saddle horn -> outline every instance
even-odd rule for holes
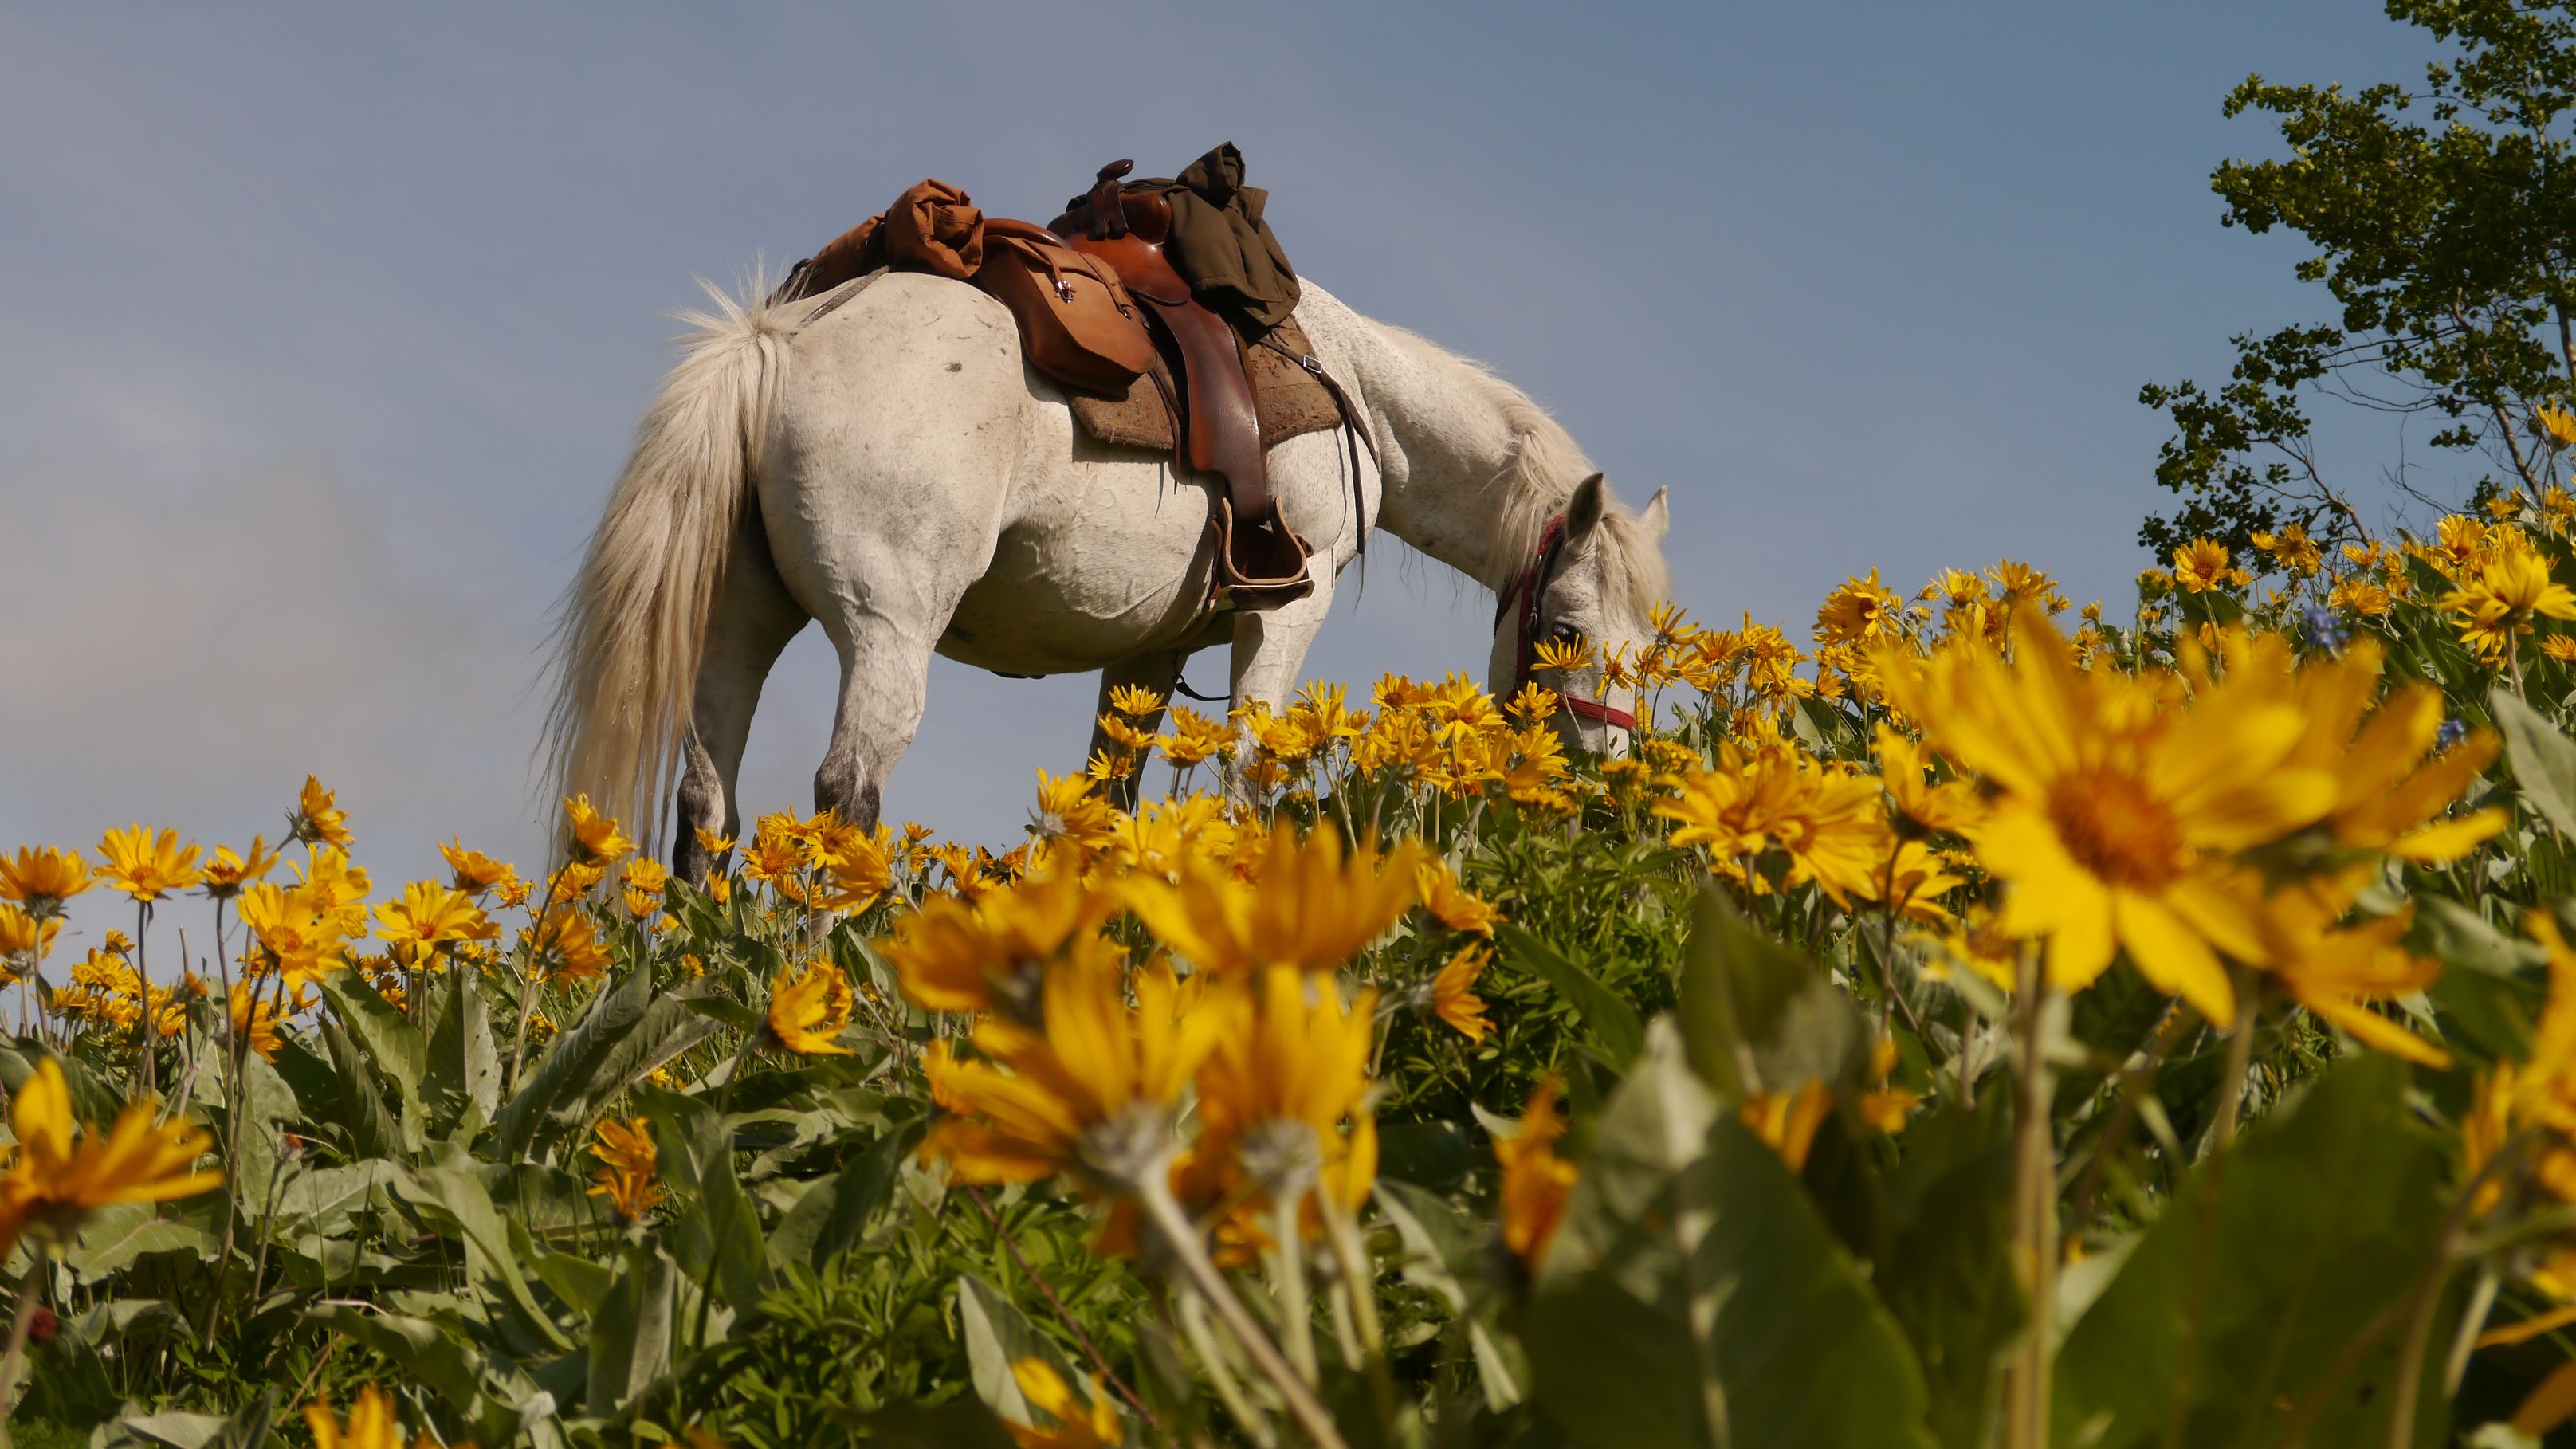
[[[1120,159],[1099,168],[1093,188],[1087,199],[1090,216],[1088,234],[1094,241],[1125,237],[1129,233],[1119,181],[1134,168],[1133,159]]]

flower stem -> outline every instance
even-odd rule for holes
[[[33,1322],[39,1292],[48,1259],[40,1248],[21,1287],[18,1304],[10,1325],[5,1353],[0,1353],[0,1449],[11,1449],[7,1425]]]
[[[2251,1070],[2251,1056],[2258,1015],[2253,998],[2252,970],[2241,965],[2232,965],[2231,970],[2239,1015],[2230,1032],[2211,1140],[2213,1151],[2222,1151],[2232,1145],[2241,1112],[2246,1080]]]
[[[1259,1413],[1246,1398],[1221,1348],[1209,1330],[1201,1296],[1185,1285],[1174,1294],[1175,1317],[1187,1342],[1202,1364],[1215,1393],[1228,1412],[1261,1449],[1273,1449],[1277,1437],[1267,1418]]]
[[[2006,1449],[2045,1449],[2050,1437],[2050,1397],[2053,1368],[2052,1319],[2057,1252],[2057,1199],[2050,1111],[2053,1084],[2042,1044],[2049,986],[2037,947],[2025,946],[2021,956],[2019,981],[2021,1078],[2015,1131],[2014,1240],[2029,1308],[2025,1340],[2014,1356],[2007,1392],[2005,1436]]]
[[[1375,1299],[1375,1273],[1350,1214],[1328,1193],[1318,1194],[1327,1231],[1339,1267],[1342,1286],[1348,1297],[1382,1423],[1392,1425],[1397,1413],[1396,1392],[1387,1361],[1383,1329]]]
[[[1134,1188],[1139,1208],[1163,1238],[1192,1283],[1261,1372],[1268,1379],[1316,1449],[1348,1449],[1327,1411],[1227,1286],[1207,1255],[1196,1231],[1165,1184],[1149,1177]]]
[[[1276,1243],[1274,1290],[1281,1315],[1281,1334],[1289,1360],[1306,1383],[1313,1386],[1321,1380],[1313,1339],[1312,1308],[1300,1237],[1299,1205],[1303,1194],[1283,1194],[1273,1208],[1272,1232]]]

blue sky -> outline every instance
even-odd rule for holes
[[[1112,156],[1167,174],[1222,139],[1240,144],[1290,257],[1349,303],[1488,361],[1553,408],[1632,500],[1672,487],[1677,592],[1701,617],[1806,621],[1833,583],[1872,566],[1901,586],[2009,554],[2053,569],[2077,598],[2128,599],[2159,423],[2134,397],[2143,380],[2223,373],[2229,333],[2319,315],[2323,299],[2289,280],[2296,244],[2221,229],[2205,177],[2218,159],[2269,149],[2260,121],[2221,119],[2220,98],[2243,75],[2357,83],[2419,74],[2422,40],[2356,4],[2016,5],[1204,7],[1098,4],[911,6],[22,7],[0,14],[0,618],[0,840],[81,843],[138,818],[222,841],[270,832],[308,769],[338,787],[381,881],[433,872],[435,838],[539,854],[531,772],[544,624],[657,377],[693,280],[803,255],[925,174],[966,186],[992,213],[1042,218]],[[1078,760],[1093,682],[1003,680],[942,664],[922,735],[886,795],[889,813],[999,844],[1016,837],[1034,769]],[[1390,548],[1309,661],[1327,679],[1479,666],[1490,604]],[[831,657],[809,630],[770,687],[744,779],[750,807],[804,806],[830,717]],[[1088,108],[1138,35],[1188,64],[1133,115]]]

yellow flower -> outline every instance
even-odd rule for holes
[[[2551,404],[2544,403],[2535,410],[2534,420],[2536,435],[2554,451],[2576,446],[2576,414]]]
[[[1924,830],[1937,833],[1965,834],[1985,818],[1986,810],[1972,783],[1956,779],[1932,785],[1924,780],[1931,767],[1931,752],[1882,722],[1876,730],[1881,781],[1901,815]]]
[[[453,943],[496,939],[500,930],[464,893],[427,881],[407,884],[401,902],[377,904],[373,909],[381,928],[375,934],[392,946],[397,957],[411,964],[417,954],[426,954]]]
[[[1038,840],[1071,850],[1079,858],[1108,847],[1115,829],[1109,802],[1093,793],[1093,781],[1080,774],[1053,776],[1039,768],[1037,806],[1030,814],[1028,831]]]
[[[1561,640],[1553,638],[1539,641],[1533,646],[1533,664],[1535,671],[1576,672],[1588,669],[1598,661],[1597,649],[1579,634],[1569,636]]]
[[[1675,846],[1706,845],[1712,871],[1733,878],[1758,892],[1769,889],[1762,875],[1745,871],[1744,859],[1773,849],[1784,853],[1790,862],[1782,883],[1790,888],[1816,882],[1838,905],[1872,890],[1871,875],[1886,858],[1890,833],[1881,809],[1879,780],[1869,776],[1833,772],[1801,751],[1785,746],[1748,752],[1731,740],[1721,746],[1720,769],[1687,771],[1675,798],[1657,804],[1652,813],[1680,824],[1670,837]]]
[[[1197,1075],[1204,1131],[1233,1142],[1267,1122],[1302,1122],[1320,1137],[1332,1135],[1365,1094],[1376,992],[1365,987],[1346,1008],[1335,980],[1285,966],[1269,966],[1247,988],[1228,991],[1197,1008],[1220,1027]]]
[[[2331,929],[2370,874],[2364,871],[2356,878],[2282,891],[2267,903],[2266,927],[2271,939],[2272,973],[2300,1004],[2321,1019],[2340,1027],[2366,1046],[2443,1071],[2451,1065],[2451,1058],[2389,1017],[2370,1010],[2371,1004],[2421,992],[2440,975],[2440,963],[2415,956],[2398,944],[2413,922],[2412,905],[2396,914],[2341,930]]]
[[[2322,565],[2322,552],[2302,524],[2293,523],[2276,532],[2258,532],[2250,535],[2250,542],[2293,577],[2308,577],[2318,572]]]
[[[1176,768],[1186,768],[1220,756],[1228,756],[1232,753],[1234,734],[1228,721],[1208,717],[1184,706],[1172,709],[1170,719],[1174,733],[1160,738],[1160,747],[1167,761]]]
[[[289,888],[267,883],[243,892],[238,912],[270,966],[283,972],[295,984],[342,968],[341,952],[349,938],[364,927],[364,911],[353,925],[342,910],[334,892],[308,881]]]
[[[989,892],[973,903],[943,896],[897,921],[893,934],[876,945],[894,968],[906,997],[926,1009],[958,1013],[991,1008],[997,983],[1014,1001],[1029,1001],[1037,967],[1056,956],[1068,941],[1095,930],[1116,906],[1113,895],[1089,889],[1068,871]]]
[[[1897,842],[1891,856],[1854,893],[1862,899],[1880,902],[1905,919],[1933,925],[1945,923],[1952,915],[1940,898],[1967,883],[1963,877],[1947,872],[1940,857],[1920,839]]]
[[[541,964],[551,955],[553,968],[545,974],[548,980],[593,980],[604,976],[611,962],[607,948],[598,936],[596,926],[588,912],[575,905],[559,905],[546,912],[533,928],[523,928],[519,939],[530,948],[531,960]]]
[[[605,866],[634,851],[635,843],[623,834],[618,821],[597,813],[586,794],[566,798],[562,801],[575,860],[583,864]]]
[[[41,1249],[68,1247],[92,1210],[113,1204],[163,1201],[193,1195],[222,1185],[220,1170],[194,1170],[192,1165],[212,1148],[211,1137],[181,1116],[156,1124],[157,1105],[148,1100],[129,1103],[103,1141],[94,1125],[84,1127],[76,1148],[69,1090],[58,1063],[47,1056],[17,1094],[10,1117],[18,1145],[0,1181],[0,1259],[4,1259],[22,1236],[31,1237]]]
[[[291,834],[293,839],[309,845],[321,845],[346,851],[352,841],[346,827],[346,812],[335,808],[336,793],[325,789],[315,776],[309,775],[299,794],[298,808],[291,817]]]
[[[2500,654],[2514,635],[2530,633],[2535,616],[2576,620],[2576,593],[2552,579],[2548,559],[2517,529],[2498,529],[2496,538],[2458,588],[2443,594],[2437,602],[2442,610],[2463,616],[2460,628],[2464,638],[2488,655]]]
[[[1042,1031],[1030,1031],[989,1016],[977,1024],[972,1041],[989,1061],[958,1061],[947,1067],[939,1089],[954,1113],[935,1122],[921,1151],[949,1159],[955,1180],[971,1183],[1027,1182],[1065,1171],[1080,1173],[1086,1183],[1124,1189],[1152,1179],[1169,1157],[1173,1107],[1216,1041],[1220,1013],[1193,1010],[1195,991],[1185,991],[1168,967],[1156,962],[1134,973],[1135,1008],[1129,1008],[1118,961],[1097,952],[1051,968],[1043,982]]]
[[[1504,1244],[1525,1263],[1535,1268],[1551,1239],[1578,1175],[1575,1166],[1557,1157],[1552,1147],[1566,1126],[1556,1110],[1557,1081],[1551,1076],[1536,1088],[1513,1135],[1494,1139],[1493,1150],[1503,1172],[1500,1187]]]
[[[2200,537],[2175,549],[2173,555],[2173,578],[2182,589],[2195,592],[2207,591],[2231,584],[2241,588],[2250,582],[2250,577],[2241,569],[2231,567],[2232,554],[2225,546],[2210,538]]]
[[[855,1003],[849,986],[838,967],[827,959],[815,958],[794,974],[783,974],[773,986],[766,1018],[772,1035],[791,1051],[801,1055],[851,1055],[853,1049],[840,1045],[835,1038],[848,1026]]]
[[[276,1026],[278,1011],[276,1002],[264,995],[256,984],[251,982],[235,982],[230,990],[228,1004],[231,1029],[235,1037],[246,1041],[249,1047],[265,1058],[274,1060],[281,1048]]]
[[[1451,930],[1490,938],[1501,914],[1495,906],[1461,886],[1443,861],[1432,858],[1417,868],[1416,882],[1424,907]]]
[[[702,827],[693,828],[693,837],[700,848],[711,861],[721,860],[736,844],[736,838]]]
[[[255,836],[246,858],[237,854],[228,846],[217,846],[212,859],[203,869],[203,889],[208,898],[227,900],[237,896],[244,887],[264,877],[278,862],[280,856],[266,850],[263,836]]]
[[[0,857],[0,899],[24,905],[29,913],[40,917],[54,915],[63,901],[90,888],[92,882],[87,864],[79,852],[21,846],[13,857]]]
[[[1802,1172],[1816,1133],[1832,1108],[1833,1094],[1824,1082],[1812,1079],[1793,1092],[1762,1091],[1750,1094],[1739,1109],[1739,1119],[1781,1157],[1792,1173]]]
[[[460,839],[439,845],[439,851],[453,873],[452,887],[471,895],[480,895],[517,881],[514,866],[463,846]]]
[[[1146,718],[1164,709],[1165,696],[1139,686],[1119,685],[1111,689],[1110,702],[1113,709],[1133,718]]]
[[[666,1196],[657,1178],[658,1149],[647,1118],[635,1117],[622,1122],[612,1118],[599,1123],[590,1153],[601,1162],[586,1195],[607,1197],[615,1210],[627,1221],[640,1220]]]
[[[885,841],[833,819],[823,836],[816,858],[825,875],[806,902],[818,910],[861,912],[881,898],[892,886],[891,863]]]
[[[1486,948],[1470,945],[1457,951],[1434,977],[1432,984],[1432,1006],[1436,1015],[1474,1043],[1481,1043],[1490,1028],[1490,1023],[1484,1015],[1486,1004],[1472,992],[1473,983],[1490,962],[1490,953]]]
[[[39,919],[13,904],[0,901],[0,959],[34,959],[49,950],[63,923],[59,917]]]
[[[2182,996],[2216,1024],[2233,1022],[2234,1000],[2218,951],[2256,965],[2267,959],[2239,851],[2279,839],[2327,815],[2338,796],[2332,773],[2292,762],[2307,722],[2268,679],[2229,677],[2186,707],[2158,682],[2077,668],[2066,641],[2045,618],[2029,614],[2018,624],[2019,654],[2012,663],[1981,647],[1953,648],[1927,661],[1889,653],[1886,684],[1892,703],[1924,725],[1927,741],[2001,793],[1971,837],[1987,870],[2012,886],[2001,927],[2012,935],[2048,939],[2050,980],[2073,991],[2095,980],[2122,946],[2158,988]]]
[[[1078,1399],[1059,1373],[1045,1359],[1029,1355],[1011,1363],[1012,1376],[1026,1402],[1052,1422],[1043,1426],[1004,1422],[1013,1440],[1022,1449],[1113,1449],[1124,1441],[1124,1428],[1103,1384],[1096,1376],[1090,1380],[1088,1394]]]
[[[2422,683],[2399,687],[2363,721],[2378,688],[2382,656],[2375,640],[2356,643],[2342,658],[2301,667],[2289,685],[2309,724],[2292,762],[2329,771],[2337,781],[2338,795],[2325,823],[2338,846],[2391,854],[2415,864],[2444,866],[2506,828],[2510,812],[2492,806],[2451,819],[2440,818],[2475,782],[2501,748],[2492,732],[2474,731],[2447,750],[2433,755],[2445,712],[2439,689]],[[2289,680],[2288,650],[2275,635],[2254,644],[2237,668]]]
[[[1902,628],[1903,600],[1881,584],[1877,569],[1871,569],[1866,579],[1853,576],[1832,591],[1818,611],[1814,630],[1817,640],[1829,644],[1855,644],[1894,636]]]
[[[393,1399],[372,1384],[362,1390],[349,1415],[345,1427],[339,1422],[327,1395],[318,1398],[302,1412],[316,1442],[316,1449],[403,1449]],[[425,1449],[435,1443],[425,1432],[415,1443],[412,1449]]]
[[[99,872],[113,888],[126,892],[138,902],[155,902],[168,893],[196,886],[202,874],[198,868],[199,848],[193,845],[180,848],[175,830],[162,829],[157,835],[138,823],[124,830],[110,830],[103,836],[100,848],[104,861]]]
[[[1240,973],[1264,964],[1286,964],[1319,971],[1338,967],[1388,928],[1411,904],[1416,890],[1413,869],[1421,849],[1410,840],[1383,854],[1368,842],[1346,853],[1338,833],[1325,826],[1301,842],[1284,821],[1270,840],[1257,880],[1248,884],[1201,860],[1185,863],[1178,883],[1130,877],[1121,882],[1125,901],[1155,935],[1203,970]]]

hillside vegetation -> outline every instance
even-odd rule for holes
[[[1464,680],[1308,688],[1288,712],[1225,722],[1129,696],[1106,723],[1123,748],[1040,784],[1029,839],[1005,854],[827,818],[765,817],[692,889],[581,800],[566,802],[558,863],[524,871],[453,844],[443,880],[374,881],[329,790],[307,783],[281,846],[204,847],[143,826],[0,857],[0,948],[24,990],[0,1067],[13,1137],[0,1187],[13,1434],[22,1445],[817,1445],[1774,1445],[2511,1444],[2576,1415],[2576,920],[2564,911],[2576,818],[2574,498],[2552,486],[2406,536],[2323,551],[2296,528],[2181,548],[2119,621],[2010,561],[1903,597],[1869,574],[1832,593],[1804,650],[1775,627],[1704,628],[1666,610],[1641,655],[1550,642],[1540,679],[1634,681],[1654,723],[1621,758],[1567,753],[1546,687],[1500,702]],[[130,896],[134,930],[78,957],[56,943],[64,901],[87,890]],[[1177,792],[1127,814],[1108,786],[1148,765]],[[185,961],[168,914],[212,900]]]

